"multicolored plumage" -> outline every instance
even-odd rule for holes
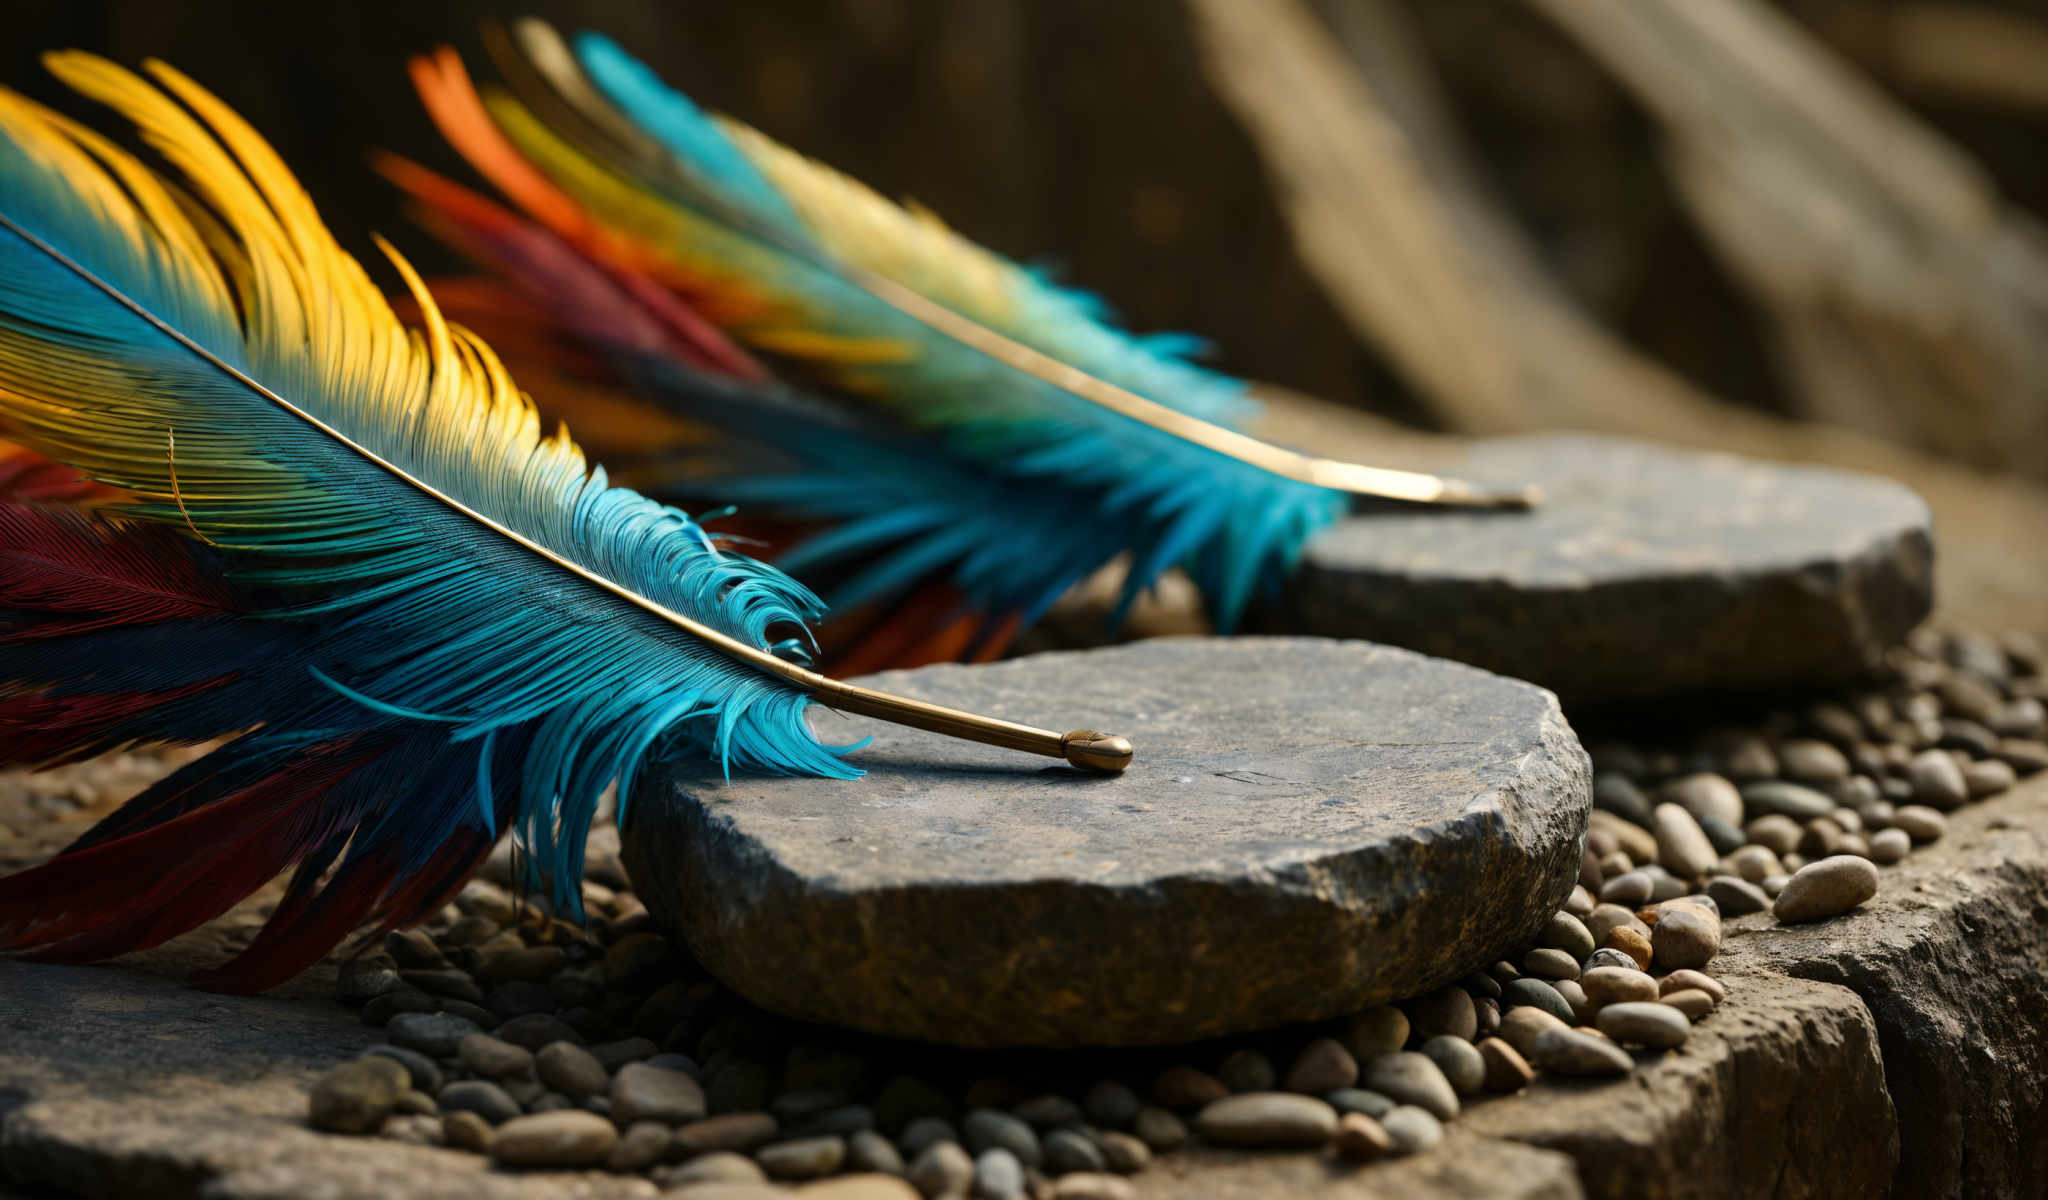
[[[520,21],[502,59],[515,90],[476,89],[452,50],[413,62],[413,80],[433,118],[454,147],[532,220],[527,222],[413,164],[387,158],[384,170],[424,205],[433,227],[512,280],[586,342],[605,348],[644,397],[717,426],[760,453],[670,481],[671,486],[822,528],[778,563],[827,589],[835,607],[896,600],[938,579],[958,591],[985,622],[970,648],[1034,620],[1073,584],[1123,555],[1130,557],[1123,607],[1175,565],[1194,576],[1219,627],[1232,628],[1256,589],[1284,575],[1308,537],[1345,510],[1345,495],[1285,478],[1088,401],[914,316],[874,284],[902,290],[1033,352],[1204,421],[1235,425],[1253,414],[1242,384],[1188,364],[1186,338],[1137,338],[1111,327],[1098,303],[963,239],[925,211],[902,208],[734,121],[705,114],[604,37],[584,33],[570,46],[539,21]],[[829,402],[769,379],[761,361],[831,394]]]
[[[149,80],[88,54],[60,53],[46,60],[61,81],[124,115],[177,172],[169,179],[102,136],[11,92],[0,91],[0,434],[110,490],[92,512],[51,503],[52,467],[18,465],[0,519],[0,761],[41,767],[76,760],[131,742],[231,740],[148,789],[47,865],[0,880],[0,950],[87,960],[154,945],[219,913],[282,870],[297,867],[284,899],[254,945],[207,980],[216,987],[257,990],[290,976],[360,925],[385,930],[432,912],[507,830],[516,830],[565,911],[578,912],[582,846],[599,793],[616,779],[623,797],[649,755],[696,754],[742,769],[848,778],[859,773],[807,729],[804,691],[678,630],[666,610],[754,650],[795,651],[820,602],[776,569],[724,551],[686,514],[609,484],[563,431],[549,435],[488,345],[445,320],[404,259],[385,249],[423,314],[423,328],[403,327],[361,266],[339,248],[290,172],[246,122],[172,67],[148,63]]]

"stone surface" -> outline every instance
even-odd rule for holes
[[[1447,471],[1490,483],[1541,486],[1546,501],[1528,513],[1397,510],[1354,516],[1311,542],[1271,622],[1276,628],[1404,645],[1544,684],[1573,702],[1851,678],[1871,667],[1931,609],[1932,557],[1928,507],[1907,488],[1877,477],[1689,452],[1616,439],[1564,434],[1479,440]]]
[[[819,736],[835,743],[877,737],[852,759],[869,772],[863,780],[743,779],[650,770],[642,774],[623,851],[641,900],[717,976],[764,1007],[802,1018],[963,1045],[1072,1045],[1174,1042],[1355,1012],[1371,1003],[1446,983],[1529,941],[1564,901],[1576,878],[1590,792],[1588,762],[1549,694],[1517,682],[1387,647],[1309,639],[1160,639],[1083,653],[1044,654],[985,666],[939,666],[869,678],[871,686],[1006,719],[1091,725],[1132,738],[1138,758],[1123,776],[1089,777],[1005,751],[814,710]]]

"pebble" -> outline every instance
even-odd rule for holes
[[[501,1086],[485,1080],[464,1080],[446,1084],[435,1097],[442,1112],[465,1111],[474,1113],[492,1125],[500,1125],[521,1115],[522,1107]]]
[[[897,1143],[903,1153],[914,1158],[930,1146],[940,1141],[959,1141],[959,1136],[951,1122],[944,1118],[933,1116],[915,1117],[904,1126]],[[774,1121],[770,1118],[771,1129]]]
[[[1608,1039],[1566,1028],[1554,1028],[1537,1034],[1530,1044],[1528,1055],[1532,1064],[1541,1070],[1576,1076],[1594,1076],[1624,1074],[1633,1069],[1634,1061],[1624,1050]]]
[[[1044,1094],[1018,1103],[1011,1108],[1011,1114],[1037,1129],[1041,1129],[1078,1124],[1084,1119],[1080,1106],[1067,1097],[1054,1094]]]
[[[1979,798],[2000,793],[2012,788],[2018,780],[2014,767],[1993,757],[1972,762],[1961,769],[1968,794],[1973,798]]]
[[[575,1029],[557,1017],[549,1014],[531,1014],[506,1020],[493,1031],[497,1037],[537,1052],[553,1042],[566,1042],[581,1046],[585,1040]]]
[[[1019,1200],[1026,1195],[1024,1169],[1015,1156],[1002,1148],[993,1148],[980,1154],[974,1162],[972,1176],[975,1195],[983,1200]]]
[[[1434,1147],[1442,1140],[1443,1130],[1437,1116],[1419,1107],[1403,1105],[1390,1112],[1380,1123],[1393,1145],[1393,1152],[1400,1154],[1415,1154]]]
[[[1838,806],[1831,796],[1800,784],[1774,780],[1751,783],[1740,790],[1748,812],[1757,818],[1772,815],[1783,816],[1797,823],[1830,813]],[[1756,837],[1754,818],[1748,830],[1751,840],[1762,840]]]
[[[1933,808],[1917,805],[1909,805],[1898,808],[1894,817],[1894,826],[1907,833],[1914,843],[1922,844],[1941,839],[1947,833],[1947,820],[1944,814]]]
[[[1596,808],[1613,814],[1635,824],[1647,824],[1652,810],[1650,802],[1636,784],[1625,777],[1607,772],[1596,772],[1593,787],[1593,801]]]
[[[1771,875],[1782,873],[1782,867],[1776,854],[1769,847],[1750,843],[1739,848],[1728,856],[1728,865],[1738,877],[1752,883],[1758,884]]]
[[[1512,1008],[1501,1015],[1501,1039],[1521,1053],[1525,1060],[1537,1035],[1546,1030],[1569,1030],[1572,1023],[1533,1005],[1524,1005],[1524,1008]]]
[[[1780,873],[1766,878],[1760,885],[1767,895],[1775,899],[1782,891],[1785,885],[1789,882],[1791,877],[1789,873]]]
[[[1688,969],[1680,969],[1671,973],[1658,981],[1660,996],[1683,990],[1698,990],[1708,995],[1716,1005],[1726,999],[1726,990],[1720,981],[1699,971]]]
[[[1632,907],[1648,903],[1653,891],[1653,884],[1649,875],[1639,871],[1628,871],[1607,880],[1601,889],[1600,896],[1601,903]]]
[[[1407,1043],[1411,1030],[1407,1015],[1393,1005],[1382,1005],[1359,1013],[1348,1021],[1341,1039],[1355,1060],[1362,1062],[1400,1049]]]
[[[1697,773],[1676,779],[1664,785],[1659,794],[1662,801],[1680,806],[1696,819],[1714,818],[1738,826],[1743,818],[1743,803],[1741,795],[1729,780],[1713,773]],[[1649,824],[1645,819],[1637,823]]]
[[[1377,1119],[1359,1112],[1348,1112],[1340,1116],[1336,1132],[1331,1139],[1332,1148],[1342,1157],[1354,1161],[1369,1161],[1391,1152],[1395,1141]]]
[[[1297,1058],[1287,1074],[1285,1090],[1316,1095],[1352,1085],[1358,1081],[1359,1069],[1357,1062],[1342,1044],[1331,1038],[1320,1038],[1310,1043]],[[1270,1083],[1267,1088],[1246,1090],[1270,1090]]]
[[[337,1133],[368,1134],[377,1132],[411,1086],[411,1075],[404,1065],[388,1057],[367,1056],[337,1065],[327,1071],[314,1083],[309,1100],[309,1120],[314,1128]]]
[[[1768,814],[1751,821],[1744,827],[1745,835],[1752,843],[1762,846],[1777,855],[1787,854],[1796,848],[1804,832],[1802,826],[1791,818],[1780,814]]]
[[[1324,1100],[1341,1113],[1348,1112],[1360,1112],[1376,1118],[1395,1108],[1395,1101],[1377,1092],[1359,1088],[1345,1088],[1335,1090],[1325,1095]]]
[[[1912,844],[1910,836],[1904,829],[1894,828],[1877,831],[1869,840],[1869,857],[1877,863],[1888,865],[1902,860],[1910,850]]]
[[[1042,1144],[1045,1168],[1050,1175],[1064,1175],[1080,1172],[1102,1172],[1108,1168],[1106,1158],[1093,1140],[1074,1129],[1056,1129],[1045,1135]]]
[[[1511,1008],[1503,1017],[1503,1029],[1515,1006],[1533,1006],[1567,1024],[1572,1023],[1575,1018],[1570,1005],[1555,988],[1540,980],[1523,978],[1513,981],[1504,987],[1503,1001]]]
[[[1773,911],[1780,922],[1793,923],[1817,920],[1844,913],[1876,895],[1879,881],[1876,867],[1865,859],[1849,856],[1835,856],[1809,864],[1794,875],[1774,902]]]
[[[533,1053],[525,1048],[502,1041],[488,1034],[479,1032],[465,1035],[458,1044],[457,1056],[464,1065],[484,1078],[497,1079],[530,1075],[536,1066]]]
[[[1573,1011],[1575,1024],[1584,1024],[1595,1007],[1577,980],[1554,980],[1551,984]]]
[[[1552,915],[1538,939],[1539,946],[1557,949],[1569,954],[1575,962],[1584,960],[1596,948],[1595,940],[1583,921],[1570,912],[1559,912]]]
[[[402,982],[397,970],[388,963],[363,960],[352,960],[343,966],[337,981],[336,996],[343,1004],[360,1005],[399,988]]]
[[[1727,855],[1742,847],[1746,841],[1745,835],[1738,826],[1713,817],[1698,818],[1699,826],[1718,854]]]
[[[1634,958],[1624,951],[1610,947],[1595,950],[1585,963],[1581,979],[1582,984],[1585,975],[1596,969],[1616,967],[1632,970],[1639,970],[1639,966]]]
[[[1216,1071],[1217,1078],[1233,1092],[1270,1091],[1276,1085],[1276,1074],[1271,1061],[1266,1055],[1252,1048],[1241,1048],[1226,1056]]]
[[[1650,877],[1652,881],[1651,902],[1656,903],[1675,898],[1688,893],[1691,889],[1688,879],[1682,879],[1659,864],[1651,863],[1641,868],[1642,872]]]
[[[1198,1108],[1229,1095],[1231,1091],[1215,1077],[1190,1066],[1183,1065],[1167,1069],[1153,1080],[1150,1091],[1153,1100],[1165,1108],[1184,1111]]]
[[[629,1173],[644,1171],[660,1162],[670,1147],[673,1133],[668,1126],[657,1122],[639,1122],[631,1125],[619,1139],[605,1162],[606,1169],[614,1172]]]
[[[1475,1046],[1483,1065],[1482,1088],[1488,1092],[1501,1093],[1518,1091],[1534,1080],[1535,1072],[1521,1052],[1506,1041],[1497,1037],[1483,1040]]]
[[[1462,1097],[1476,1094],[1482,1089],[1486,1068],[1480,1053],[1471,1041],[1441,1034],[1424,1042],[1418,1051],[1432,1061],[1455,1092]]]
[[[534,1063],[539,1079],[555,1090],[574,1099],[606,1092],[610,1081],[609,1076],[601,1063],[583,1047],[563,1040],[544,1045],[534,1057]]]
[[[1631,928],[1647,937],[1649,930],[1635,914],[1632,908],[1615,903],[1602,903],[1586,920],[1587,928],[1594,938],[1597,946],[1606,946],[1609,933],[1616,928],[1624,927]]]
[[[1144,1169],[1150,1164],[1152,1157],[1151,1150],[1142,1140],[1131,1134],[1110,1130],[1097,1134],[1097,1141],[1109,1168],[1113,1171],[1123,1174],[1134,1174]]]
[[[699,1120],[707,1115],[706,1097],[698,1083],[685,1074],[635,1062],[621,1066],[612,1080],[609,1092],[612,1117],[624,1125],[643,1120],[660,1121],[672,1126]]]
[[[1320,1146],[1331,1136],[1337,1124],[1337,1114],[1331,1106],[1319,1099],[1286,1093],[1268,1092],[1227,1097],[1205,1106],[1196,1118],[1195,1128],[1209,1141],[1225,1145],[1248,1146]],[[1426,1064],[1429,1060],[1413,1055]],[[1455,1111],[1455,1096],[1450,1097]],[[1449,1094],[1447,1082],[1442,1089]]]
[[[1690,1022],[1686,1014],[1674,1007],[1654,1001],[1616,1003],[1602,1008],[1597,1019],[1597,1029],[1618,1042],[1636,1044],[1658,1049],[1669,1049],[1683,1044],[1690,1031]]]
[[[2048,769],[2048,744],[2036,739],[2009,738],[2001,739],[1995,751],[1998,758],[2014,768],[2019,775],[2030,775]]]
[[[1701,990],[1694,988],[1687,988],[1671,992],[1661,998],[1659,1002],[1680,1011],[1690,1022],[1697,1022],[1709,1014],[1716,1006],[1713,997]]]
[[[1721,939],[1721,922],[1719,916],[1704,905],[1682,901],[1665,908],[1654,928],[1651,941],[1654,962],[1666,968],[1697,968],[1705,965],[1718,953]]]
[[[1099,1173],[1078,1173],[1060,1177],[1051,1188],[1052,1200],[1136,1200],[1137,1190],[1130,1182],[1115,1175]]]
[[[1595,809],[1588,815],[1589,831],[1603,831],[1613,839],[1618,849],[1634,862],[1647,862],[1656,857],[1656,841],[1647,827]]]
[[[1741,735],[1728,739],[1718,748],[1717,755],[1722,770],[1729,778],[1746,780],[1775,777],[1780,771],[1777,757],[1766,740],[1755,735]]]
[[[1476,1013],[1470,993],[1461,987],[1448,986],[1436,990],[1409,1004],[1407,1011],[1413,1036],[1424,1039],[1441,1034],[1470,1038],[1476,1033]]]
[[[476,1113],[464,1111],[441,1114],[441,1124],[444,1144],[452,1148],[488,1156],[491,1152],[495,1132],[488,1122]]]
[[[1587,971],[1580,982],[1589,999],[1601,1006],[1617,1003],[1655,1000],[1659,994],[1658,981],[1643,971],[1630,967],[1600,967]]]
[[[1755,883],[1736,876],[1719,875],[1709,881],[1706,894],[1714,900],[1725,917],[1733,918],[1763,911],[1770,906],[1770,900]]]
[[[433,1059],[414,1050],[386,1044],[369,1047],[364,1056],[377,1056],[389,1058],[403,1065],[409,1073],[412,1088],[431,1095],[439,1091],[443,1081],[441,1069]]]
[[[781,1180],[806,1180],[819,1178],[837,1171],[847,1157],[846,1141],[836,1135],[806,1137],[763,1146],[754,1153],[755,1161],[770,1178]]]
[[[906,1176],[923,1196],[935,1200],[964,1196],[974,1178],[975,1163],[958,1144],[948,1141],[942,1141],[929,1146],[915,1157]]]
[[[1446,1120],[1456,1117],[1460,1109],[1457,1093],[1443,1072],[1431,1058],[1416,1052],[1398,1052],[1372,1060],[1364,1065],[1362,1083],[1365,1088],[1382,1094],[1401,1104],[1417,1105]]]
[[[767,1177],[760,1167],[750,1158],[728,1151],[716,1151],[693,1158],[685,1164],[667,1172],[664,1181],[671,1188],[702,1184],[765,1184]]]
[[[1563,912],[1576,918],[1582,918],[1590,913],[1598,902],[1587,884],[1583,882],[1574,886],[1565,903]],[[1597,875],[1597,862],[1594,868]],[[1594,886],[1599,882],[1596,877]]]
[[[1908,769],[1908,777],[1913,789],[1913,796],[1916,801],[1940,810],[1951,810],[1968,800],[1969,792],[1964,777],[1953,756],[1942,750],[1928,749],[1914,756]]]
[[[1563,950],[1547,947],[1540,947],[1525,954],[1521,966],[1528,975],[1551,980],[1576,980],[1581,972],[1580,963],[1573,955]]]
[[[439,1146],[444,1141],[440,1123],[431,1116],[418,1114],[400,1114],[389,1118],[379,1133],[383,1138],[413,1145],[428,1146]]]
[[[574,1109],[512,1118],[496,1130],[491,1148],[495,1161],[515,1165],[570,1166],[598,1165],[604,1163],[618,1143],[618,1133],[610,1120]]]
[[[1823,741],[1808,739],[1788,739],[1780,744],[1777,751],[1782,774],[1787,778],[1804,783],[1830,783],[1847,777],[1851,771],[1851,766],[1846,756],[1835,746]]]
[[[991,1109],[978,1109],[968,1114],[963,1123],[962,1129],[968,1149],[978,1155],[993,1147],[1006,1150],[1025,1166],[1036,1168],[1042,1164],[1042,1149],[1036,1134],[1029,1124],[1007,1113]]]
[[[1162,1108],[1148,1105],[1141,1108],[1133,1126],[1134,1133],[1155,1153],[1164,1153],[1178,1148],[1186,1143],[1189,1135],[1186,1125],[1177,1115]]]
[[[1636,928],[1618,927],[1609,932],[1603,948],[1612,948],[1627,954],[1635,963],[1639,969],[1648,970],[1653,954],[1653,944],[1651,938]]]
[[[404,1012],[392,1017],[386,1026],[386,1034],[392,1043],[437,1058],[446,1058],[455,1056],[463,1036],[479,1032],[479,1027],[474,1021],[447,1013],[426,1013]]]

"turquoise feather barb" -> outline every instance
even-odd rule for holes
[[[1348,507],[1344,493],[1291,480],[1082,398],[904,311],[862,281],[880,279],[1063,365],[1195,419],[1235,427],[1256,413],[1243,384],[1186,362],[1187,338],[1133,336],[1110,325],[1100,303],[965,240],[924,211],[905,209],[734,121],[707,114],[606,38],[586,32],[567,44],[537,21],[514,26],[520,54],[506,69],[528,104],[497,88],[476,92],[452,50],[413,63],[414,81],[444,136],[532,219],[607,271],[666,289],[732,339],[896,431],[848,441],[835,463],[807,422],[759,423],[750,435],[794,454],[801,471],[737,473],[693,486],[767,512],[826,520],[833,528],[783,562],[794,570],[855,575],[861,585],[833,599],[882,600],[937,570],[987,610],[1033,621],[1069,586],[1120,556],[1129,556],[1121,611],[1173,566],[1194,577],[1219,628],[1234,627],[1254,594],[1286,574],[1307,539]],[[401,168],[393,174],[446,217],[448,192]],[[653,400],[678,406],[702,399],[703,387],[650,388]],[[554,277],[540,261],[517,254],[519,269]]]
[[[0,881],[0,949],[78,960],[148,947],[216,915],[284,868],[299,869],[257,943],[208,982],[238,990],[274,985],[363,923],[386,930],[435,910],[506,830],[517,830],[566,912],[578,912],[582,845],[601,790],[618,780],[622,797],[649,756],[695,754],[737,769],[849,778],[859,773],[807,729],[803,690],[682,633],[648,608],[662,607],[756,650],[822,614],[814,595],[775,569],[720,549],[688,515],[607,483],[563,432],[548,435],[489,347],[443,320],[403,258],[390,256],[426,317],[424,330],[402,327],[361,266],[339,248],[288,171],[245,121],[169,66],[148,64],[154,84],[104,60],[69,52],[46,60],[63,82],[123,114],[180,172],[176,185],[96,133],[10,92],[0,91],[0,434],[120,492],[93,513],[45,509],[14,496],[0,512],[0,759],[42,767],[137,741],[232,739],[142,794],[47,865]]]

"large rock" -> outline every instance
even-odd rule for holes
[[[646,772],[631,805],[624,855],[642,901],[716,975],[763,1006],[800,1018],[966,1046],[1166,1043],[1337,1015],[1444,983],[1529,940],[1568,893],[1576,875],[1589,800],[1587,760],[1550,695],[1526,684],[1384,646],[1316,639],[1161,639],[1110,649],[887,674],[865,681],[893,692],[1032,724],[1086,725],[1132,738],[1137,761],[1123,776],[1089,777],[1007,752],[826,712],[816,718],[822,738],[878,740],[856,756],[868,777],[845,783],[809,779],[723,780],[700,769]]]
[[[1553,688],[1568,704],[1687,691],[1828,682],[1860,675],[1927,614],[1933,601],[1930,511],[1918,496],[1890,480],[1819,468],[1776,464],[1596,436],[1547,435],[1480,440],[1448,471],[1498,485],[1537,484],[1545,501],[1529,512],[1383,511],[1351,518],[1313,541],[1268,623],[1292,632],[1371,639],[1456,659]]]

